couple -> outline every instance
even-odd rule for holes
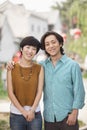
[[[42,93],[43,90],[44,94],[44,100],[43,98],[44,106],[44,129],[47,130],[79,130],[78,119],[78,112],[84,105],[84,100],[85,94],[84,89],[81,72],[79,65],[73,60],[65,55],[64,53],[63,44],[63,40],[62,36],[55,32],[51,31],[50,32],[46,32],[42,37],[41,39],[41,43],[34,37],[31,36],[24,38],[20,44],[21,52],[22,55],[20,61],[14,65],[14,69],[12,69],[13,67],[12,63],[7,66],[8,70],[7,74],[8,92],[10,98],[12,103],[11,106],[10,120],[10,124],[11,130],[42,130],[42,119],[40,110],[39,103]],[[39,51],[40,47],[45,51],[48,57],[47,59],[39,64],[38,64],[32,60],[37,52]]]

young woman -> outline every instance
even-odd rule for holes
[[[43,87],[44,74],[43,67],[40,65],[34,62],[33,59],[36,53],[39,51],[40,47],[40,43],[35,37],[29,36],[30,37],[26,37],[21,41],[20,45],[21,51],[21,59],[15,64],[14,69],[8,71],[7,74],[7,88],[9,97],[11,101],[10,114],[10,126],[11,130],[42,130],[42,119],[39,104],[39,102],[41,98]]]

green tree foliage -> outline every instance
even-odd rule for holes
[[[86,54],[87,56],[87,0],[65,0],[67,1],[63,2],[60,4],[57,2],[56,1],[52,7],[50,7],[54,10],[58,10],[59,11],[62,24],[65,23],[67,26],[68,30],[67,34],[68,34],[67,40],[68,38],[66,45],[67,43],[67,47],[66,50],[71,52],[71,51],[78,54],[79,56],[80,54],[80,56],[84,61]],[[72,28],[80,28],[81,30],[81,38],[77,40],[75,40],[71,38],[70,39],[69,30]]]
[[[61,18],[61,20],[62,22],[67,24],[69,27],[70,28],[72,28],[72,21],[75,16],[77,19],[76,27],[82,28],[81,29],[84,35],[86,35],[87,33],[87,0],[66,0],[66,2],[62,2],[62,4],[60,4],[57,2],[55,2],[53,6],[51,8],[55,10],[59,10]]]

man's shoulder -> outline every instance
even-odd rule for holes
[[[37,62],[34,62],[34,66],[40,68],[41,66],[42,65]]]
[[[74,67],[77,67],[75,66],[79,67],[79,63],[75,60],[70,57],[67,57],[67,60],[70,65]]]
[[[43,61],[40,61],[39,64],[43,66],[46,64],[47,60],[47,59]]]

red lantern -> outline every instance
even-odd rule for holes
[[[21,52],[19,50],[15,55],[15,56],[20,57],[21,56]]]
[[[21,52],[19,51],[13,56],[12,60],[15,62],[18,62],[21,57]]]
[[[81,30],[79,28],[75,28],[74,31],[74,39],[78,39],[81,35]]]
[[[67,38],[67,35],[64,33],[61,34],[65,43],[66,40]]]
[[[81,30],[79,28],[75,28],[77,29],[74,29],[74,33],[75,35],[79,35],[80,37],[81,33]]]

